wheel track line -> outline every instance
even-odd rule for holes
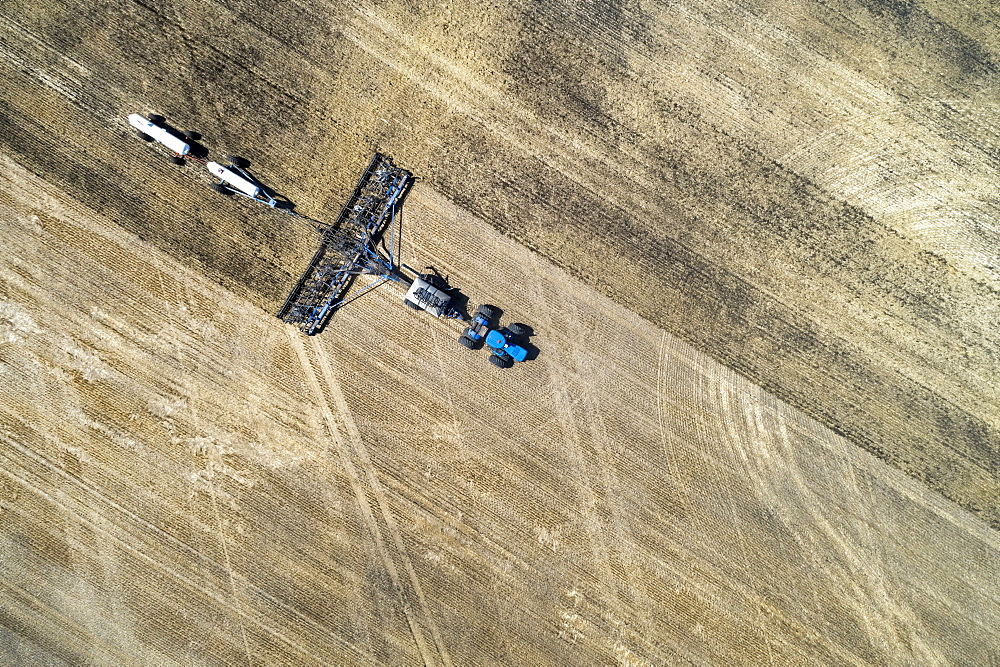
[[[734,415],[746,422],[745,409],[741,400],[738,408],[731,408],[730,401],[734,379],[737,383],[743,378],[727,367],[715,366],[716,372],[708,378],[702,377],[703,381],[702,386],[709,385],[713,388],[710,404],[703,403],[707,411],[715,417],[719,425],[715,432],[723,436],[726,446],[732,454],[729,467],[735,467],[736,462],[741,466],[744,478],[751,484],[757,479],[750,469],[748,456],[740,444],[750,436],[741,433]],[[752,590],[761,590],[758,577],[754,575],[754,564],[750,558],[754,544],[741,525],[737,510],[738,497],[732,493],[726,493],[725,497],[731,518],[731,524],[735,529],[737,538],[742,546],[739,550],[745,575],[753,583]],[[774,664],[772,645],[774,638],[767,633],[768,623],[764,613],[763,605],[758,605],[757,618],[759,622],[755,624],[759,632],[770,663]],[[717,488],[724,489],[729,488],[722,483],[722,477],[714,467]],[[767,601],[768,608],[774,607]],[[752,503],[754,497],[750,494]]]
[[[189,53],[193,58],[194,52],[193,43],[204,47],[215,54],[218,58],[228,61],[237,67],[250,73],[256,78],[264,82],[270,87],[284,95],[297,104],[291,106],[307,104],[302,98],[294,94],[286,87],[272,77],[262,72],[251,64],[239,61],[229,53],[220,49],[209,42],[193,39],[182,23],[180,17],[180,13],[175,6],[173,11],[178,18],[171,18],[166,11],[137,0],[132,0],[136,4],[161,19],[167,24],[176,29],[188,48]],[[252,26],[257,30],[262,39],[277,41],[274,37],[248,16],[238,14],[229,8],[226,4],[219,2],[213,2],[213,6],[238,18],[240,23]],[[314,72],[319,70],[310,61],[309,68]],[[220,107],[217,111],[224,111]]]
[[[333,374],[332,365],[318,339],[312,338],[313,347],[317,356],[322,374],[339,411],[348,434],[348,443],[358,456],[377,500],[381,514],[389,530],[401,560],[418,599],[423,622],[430,630],[440,657],[445,665],[453,664],[431,614],[421,585],[406,551],[402,535],[389,505],[388,500],[360,433],[355,423],[339,382]]]
[[[900,641],[895,620],[903,620],[902,627],[909,629],[919,629],[918,620],[906,606],[893,604],[892,587],[882,568],[872,568],[872,558],[867,556],[863,544],[852,543],[848,534],[842,534],[825,514],[814,509],[812,503],[806,502],[801,505],[812,519],[810,525],[829,541],[833,548],[826,551],[842,554],[841,561],[852,574],[845,588],[853,592],[859,616],[866,622],[860,626],[867,629],[870,639],[898,656],[906,648]],[[796,449],[783,420],[778,419],[778,448],[784,451],[784,458],[793,464],[784,466],[789,478],[804,499],[815,494],[795,462]],[[910,648],[911,653],[917,650],[924,651],[921,662],[930,663],[941,657],[927,655],[933,649],[921,641],[918,634],[914,634],[914,641]],[[837,477],[854,482],[856,491],[857,487],[852,461],[841,462],[847,468],[847,472]],[[861,526],[867,526],[868,521],[860,521]]]
[[[64,614],[62,610],[40,599],[29,591],[4,578],[0,578],[0,599],[4,600],[4,605],[19,609],[27,607],[43,618],[52,620],[65,634],[69,635],[81,645],[77,648],[81,656],[89,650],[91,664],[99,663],[93,653],[98,644],[106,656],[113,656],[117,663],[113,664],[128,665],[130,656],[121,652],[118,647],[112,645],[95,633],[83,627],[72,618]],[[10,604],[18,596],[24,604]],[[10,612],[4,612],[5,616]]]
[[[208,455],[206,475],[219,539],[222,549],[225,566],[233,596],[233,608],[237,611],[236,618],[240,631],[248,666],[253,664],[247,633],[243,618],[246,614],[244,607],[244,602],[237,587],[227,539],[218,505],[215,475],[215,460],[216,452],[209,451]],[[179,325],[193,336],[197,336],[191,329],[188,322],[180,321],[175,315],[176,309],[168,309],[167,320],[175,326]],[[179,282],[186,303],[197,304],[197,299],[192,298],[190,284],[183,280]],[[189,403],[193,423],[202,422],[196,400]],[[156,269],[160,283],[163,279],[162,267],[158,265]],[[183,388],[190,392],[190,388],[185,382]]]
[[[218,505],[213,471],[209,478],[209,486],[214,516],[216,520],[219,539],[222,547],[225,565],[233,597],[233,606],[237,611],[237,620],[241,633],[243,645],[246,655],[248,666],[253,664],[246,628],[242,619],[246,614],[242,599],[237,588],[229,551],[226,534],[224,530]]]
[[[682,481],[682,469],[678,463],[676,454],[670,444],[664,419],[664,390],[667,376],[666,369],[666,361],[678,339],[671,335],[662,330],[658,354],[657,375],[655,392],[658,423],[662,446],[667,463],[667,468],[676,486],[684,496],[685,508],[689,517],[696,516],[696,512],[691,511],[693,507],[689,485]]]
[[[739,416],[747,432],[746,437],[741,437],[738,425],[734,419],[725,420],[723,432],[727,435],[727,446],[740,461],[749,481],[755,484],[762,495],[768,493],[764,479],[757,473],[757,469],[751,470],[748,453],[742,443],[754,435],[763,439],[777,431],[778,450],[784,450],[783,460],[789,464],[781,467],[794,483],[804,501],[802,507],[813,519],[812,525],[817,526],[844,556],[851,570],[858,574],[850,580],[848,587],[854,594],[858,603],[856,609],[864,622],[861,626],[869,629],[870,638],[877,641],[876,633],[886,641],[882,645],[892,645],[894,653],[902,648],[895,638],[886,634],[886,623],[896,614],[888,608],[880,610],[873,607],[872,602],[890,599],[886,591],[871,573],[870,568],[864,567],[866,558],[848,542],[847,538],[841,536],[823,514],[815,511],[808,499],[816,494],[799,471],[794,458],[795,449],[782,419],[777,417],[777,429],[761,428],[763,415],[755,415],[756,419],[751,419],[745,410],[731,407],[729,401],[745,381],[730,371],[729,378],[720,385],[717,414]],[[762,390],[753,386],[750,398],[758,400],[753,405],[759,413]],[[745,561],[750,549],[744,547],[742,551]],[[747,546],[745,536],[740,530],[740,539]],[[870,583],[867,591],[862,579]],[[757,433],[751,433],[756,425]],[[747,561],[748,572],[751,564]]]
[[[903,631],[907,632],[911,647],[919,648],[922,653],[920,662],[927,664],[944,663],[945,659],[932,645],[924,641],[920,619],[911,608],[902,603],[893,605],[889,596],[892,590],[900,590],[903,586],[897,581],[891,581],[886,572],[887,568],[883,567],[876,585],[882,602],[897,618],[905,616],[906,623],[902,625]],[[868,495],[862,492],[857,469],[852,459],[845,459],[840,462],[846,470],[844,477],[857,499],[858,507],[878,507],[876,500],[869,490]],[[879,563],[885,563],[884,550],[879,540],[880,535],[867,520],[858,522],[858,537],[864,537],[870,552]],[[782,435],[787,441],[787,431],[783,429]],[[866,574],[871,569],[865,569]]]
[[[594,392],[594,384],[586,376],[592,364],[584,363],[578,336],[570,336],[573,357],[577,362],[577,374],[581,380],[580,396],[586,416],[584,420],[589,429],[600,464],[599,469],[602,484],[606,490],[605,505],[610,517],[611,529],[618,545],[638,543],[618,499],[624,497],[623,486],[615,469],[614,455],[609,453],[607,445],[610,441],[605,420],[601,412],[601,392]],[[631,629],[627,630],[636,644],[641,641],[650,654],[655,654],[655,647],[650,646],[650,639],[655,633],[655,623],[651,610],[656,608],[655,603],[639,584],[633,575],[632,558],[620,548],[616,558],[622,566],[623,578],[628,586],[627,592],[634,599],[638,597],[641,603],[632,605],[632,609],[645,625],[645,632],[639,633]],[[574,321],[581,321],[579,304],[574,304]]]
[[[766,605],[772,609],[774,616],[786,624],[798,630],[843,659],[846,663],[859,664],[857,656],[846,652],[844,648],[818,633],[813,627],[801,624],[800,619],[787,617],[783,610],[772,606],[759,589],[743,583],[732,571],[723,571],[713,562],[692,552],[692,556],[711,571],[719,580],[725,581],[734,589],[738,589],[740,595],[747,603],[760,610]],[[707,443],[714,442],[713,431],[706,422],[705,413],[711,411],[711,406],[704,388],[709,371],[706,367],[715,368],[714,378],[721,372],[733,372],[728,368],[716,365],[705,356],[698,354],[694,380],[691,387],[691,397],[696,417],[695,422],[701,441]],[[710,466],[705,471],[707,475],[719,479],[714,467]],[[703,586],[694,586],[705,594],[711,599],[711,592]],[[767,646],[768,655],[772,655],[771,649],[762,627],[762,635]],[[727,495],[731,514],[733,511],[731,495]],[[746,544],[742,531],[738,531],[741,541]],[[748,567],[744,565],[744,570],[749,576]],[[678,573],[687,580],[686,573]],[[711,548],[708,543],[701,545]],[[711,532],[700,531],[706,535]],[[717,484],[716,488],[725,488]],[[746,563],[746,555],[744,549],[744,559]],[[720,461],[718,465],[726,465]]]
[[[290,327],[285,327],[291,346],[300,362],[306,382],[314,392],[335,448],[356,498],[363,519],[371,534],[374,545],[392,582],[417,649],[425,665],[434,665],[436,662],[419,626],[418,621],[405,593],[399,572],[372,509],[365,486],[352,459],[356,457],[361,461],[361,454],[346,441],[320,378],[322,376],[334,404],[344,411],[341,418],[348,439],[358,435],[356,427],[346,411],[346,402],[339,390],[339,383],[329,380],[328,362],[318,342],[313,341],[313,350],[317,357],[318,374],[298,333]],[[372,493],[376,495],[380,511],[390,531],[395,524],[389,524],[388,508],[380,494],[380,490],[369,460],[365,467]],[[425,622],[430,627],[429,615],[423,608]],[[411,586],[415,579],[415,575],[411,580]]]
[[[596,577],[600,587],[609,597],[615,611],[620,613],[625,607],[620,596],[617,572],[613,566],[605,537],[606,529],[597,511],[598,501],[588,469],[584,447],[580,440],[580,428],[573,408],[582,400],[582,396],[575,401],[568,396],[570,379],[558,363],[546,361],[544,365],[550,381],[552,403],[561,428],[564,447],[578,476],[578,487],[584,500],[583,514],[584,518],[584,527],[594,559],[604,574]],[[542,313],[550,308],[539,288],[539,284],[525,269],[525,282],[533,287],[526,292],[536,308]],[[571,354],[576,358],[576,346],[571,343]],[[589,621],[595,627],[600,628],[599,622]],[[604,503],[608,513],[612,513],[611,507]],[[599,621],[607,622],[603,617]],[[562,330],[570,331],[571,327]]]
[[[464,446],[465,440],[461,433],[458,415],[448,384],[448,377],[446,372],[439,339],[429,318],[421,318],[424,322],[436,356],[442,380],[442,388],[452,417],[453,425],[452,426],[457,443],[464,453]]]

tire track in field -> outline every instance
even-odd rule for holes
[[[818,510],[812,499],[818,493],[798,463],[796,443],[790,435],[785,420],[775,414],[776,425],[760,429],[763,421],[758,422],[758,438],[767,438],[781,459],[781,470],[801,501],[793,504],[810,518],[805,524],[814,528],[803,548],[824,537],[827,544],[816,552],[838,554],[837,562],[845,567],[850,574],[846,581],[832,572],[825,572],[832,581],[841,580],[841,590],[850,592],[858,617],[865,622],[858,624],[867,634],[873,645],[884,647],[888,654],[899,655],[909,652],[909,657],[919,664],[939,664],[945,659],[921,638],[919,619],[908,606],[895,602],[899,598],[891,591],[900,589],[887,576],[875,550],[880,542],[874,539],[863,540],[864,536],[873,537],[870,522],[859,518],[851,523],[858,533],[855,538],[837,524],[835,517]],[[837,461],[844,473],[830,477],[850,481],[860,496],[853,460]],[[759,476],[757,481],[763,491],[765,476]],[[735,438],[729,445],[735,449],[740,447]],[[901,639],[900,632],[909,630],[909,636]],[[872,498],[867,506],[876,507]],[[862,501],[858,507],[866,507]]]
[[[0,441],[10,445],[13,451],[81,491],[98,503],[78,498],[58,487],[52,494],[30,478],[40,476],[11,455],[0,448],[0,458],[7,458],[7,463],[0,467],[1,472],[54,506],[71,515],[134,558],[214,603],[218,609],[243,617],[269,636],[277,639],[306,658],[315,659],[315,654],[284,634],[280,630],[265,623],[263,619],[248,616],[229,601],[222,590],[203,586],[189,577],[186,573],[156,558],[137,546],[136,542],[144,540],[142,531],[155,539],[154,545],[168,543],[194,560],[201,561],[222,572],[226,567],[183,541],[130,511],[85,482],[68,474],[63,468],[40,453],[26,447],[0,433]],[[328,628],[318,626],[315,622],[258,589],[254,589],[255,594],[264,597],[303,624],[314,628],[325,637],[331,636]],[[98,512],[98,505],[106,506],[135,526],[140,532],[127,531],[107,513]],[[337,638],[339,648],[366,658],[357,648]]]
[[[563,369],[560,359],[545,358],[542,363],[550,380],[552,406],[563,436],[564,449],[573,467],[583,498],[584,527],[595,563],[605,574],[596,577],[608,598],[606,610],[619,615],[627,609],[641,614],[646,633],[640,633],[619,624],[620,618],[610,618],[605,614],[599,619],[588,619],[593,626],[605,630],[601,625],[611,620],[612,638],[616,632],[628,635],[632,644],[649,648],[649,637],[653,636],[655,626],[649,612],[656,607],[642,592],[642,587],[631,581],[632,569],[621,553],[613,560],[606,535],[611,531],[622,544],[635,542],[623,538],[632,536],[619,510],[608,498],[612,495],[620,495],[620,484],[609,468],[612,464],[602,443],[598,425],[593,423],[599,409],[596,399],[590,395],[590,387],[585,378],[586,369],[582,366],[582,352],[575,334],[568,337],[568,352],[575,365],[575,374]],[[525,270],[524,282],[532,287],[525,290],[534,310],[559,315],[544,298],[537,278]],[[605,507],[614,525],[609,528],[601,518],[598,498],[589,468],[592,463],[601,471]],[[586,448],[581,436],[585,429],[590,432],[597,461],[588,462]],[[630,596],[642,596],[644,604],[626,604],[623,600],[622,578],[627,580]],[[578,307],[573,304],[574,314],[564,316],[572,323],[583,322]],[[584,417],[585,427],[576,414],[581,405],[588,417]],[[579,394],[576,398],[571,397],[570,390],[575,385]],[[558,328],[573,332],[572,325]],[[620,568],[614,564],[617,558]],[[537,358],[531,365],[539,363]]]
[[[56,644],[52,635],[57,633],[50,631],[46,638],[53,641],[52,645],[42,644],[43,648],[58,655],[68,664],[100,664],[100,660],[94,654],[99,645],[108,664],[130,665],[130,658],[135,661],[135,656],[121,652],[87,628],[83,627],[73,618],[63,613],[61,609],[48,603],[22,588],[0,578],[0,598],[4,603],[0,610],[0,624],[6,629],[12,630],[17,627],[17,620],[12,623],[10,619],[17,619],[12,609],[26,609],[42,618],[52,619],[52,625],[57,627],[61,634],[70,636],[72,641],[81,646],[72,658],[66,655],[67,647]],[[30,635],[25,637],[31,639]]]
[[[711,403],[708,397],[712,395],[705,388],[717,388],[721,391],[729,374],[736,375],[728,367],[712,365],[716,373],[708,373],[704,368],[697,374],[694,388],[695,410],[699,417],[699,424],[705,427],[702,441],[707,443],[713,440],[710,434],[722,432],[733,437],[731,420],[726,405],[720,407]],[[737,499],[716,467],[709,465],[706,469],[713,478],[713,487],[725,491],[722,495],[730,517],[730,523],[738,541],[741,545],[738,551],[741,556],[743,573],[753,591],[764,590],[754,572],[754,567],[749,557],[751,550],[751,543],[740,523],[740,518],[736,507]],[[774,657],[772,647],[772,638],[766,633],[767,623],[763,604],[757,604],[756,619],[751,625],[759,631],[762,645],[766,650],[769,663],[774,664]],[[703,415],[712,415],[720,425],[714,429],[706,427]]]
[[[361,462],[377,500],[381,514],[389,530],[396,548],[418,600],[424,623],[430,631],[443,664],[452,665],[450,657],[427,605],[427,601],[412,564],[407,554],[401,533],[393,515],[383,488],[377,477],[377,473],[354,421],[339,382],[333,374],[332,366],[319,340],[314,337],[312,341],[323,376],[339,411],[348,435],[348,442],[355,451]]]
[[[655,394],[658,427],[664,456],[667,464],[667,470],[673,482],[683,497],[684,509],[689,520],[693,523],[702,523],[693,503],[690,485],[686,480],[689,475],[681,465],[668,436],[664,416],[665,410],[664,406],[667,372],[666,367],[667,359],[675,355],[675,348],[682,344],[678,338],[669,334],[665,331],[661,331],[661,338],[657,354],[658,358]]]
[[[305,379],[315,394],[331,437],[355,495],[364,521],[371,533],[373,542],[392,581],[419,654],[425,666],[438,664],[420,626],[428,628],[442,663],[450,666],[450,658],[426,605],[426,600],[410,560],[406,555],[404,543],[373,465],[368,456],[359,432],[350,414],[348,406],[320,343],[314,337],[311,342],[315,363],[310,358],[299,334],[290,327],[286,327],[290,343],[302,366]],[[390,545],[383,534],[368,497],[369,489],[397,553],[396,557],[390,552]],[[400,559],[412,593],[406,590],[395,558]],[[416,598],[418,607],[415,611],[410,602],[411,597]],[[364,471],[367,485],[362,480],[357,467]]]
[[[768,481],[781,478],[794,494],[795,502],[791,505],[810,519],[802,523],[817,529],[803,536],[796,522],[785,522],[804,554],[822,553],[838,555],[836,562],[852,575],[846,580],[834,570],[822,564],[817,564],[833,585],[842,588],[844,601],[850,601],[859,621],[857,625],[870,643],[893,655],[909,650],[922,663],[938,662],[940,658],[915,632],[908,643],[899,641],[898,628],[919,628],[918,620],[905,605],[894,604],[890,584],[863,544],[859,544],[837,527],[829,516],[817,510],[813,501],[817,492],[798,465],[796,445],[781,415],[765,415],[763,409],[767,399],[762,390],[723,366],[718,377],[705,384],[719,388],[714,392],[699,391],[700,412],[716,415],[719,426],[716,430],[740,471],[759,502],[781,507],[790,505]],[[734,504],[730,501],[729,506],[744,562],[743,570],[750,577],[753,565],[748,556],[754,553],[753,543],[739,526]],[[844,473],[830,477],[853,480],[853,465],[846,464]],[[814,591],[819,588],[809,580],[806,585]],[[755,582],[753,590],[766,588]],[[815,548],[819,540],[824,548]]]
[[[629,522],[630,511],[623,501],[626,496],[627,482],[623,483],[616,470],[620,467],[620,459],[616,457],[602,412],[602,392],[595,390],[595,386],[600,386],[600,379],[587,375],[600,375],[599,362],[585,356],[584,349],[580,343],[582,336],[572,335],[570,339],[572,357],[576,362],[576,372],[580,382],[580,400],[585,423],[589,430],[596,455],[601,484],[604,488],[604,500],[610,519],[610,531],[616,545],[633,544],[638,542]],[[656,621],[652,612],[656,607],[655,601],[651,598],[642,582],[636,579],[634,565],[638,560],[626,549],[611,547],[620,570],[616,572],[627,588],[618,591],[618,600],[624,594],[632,611],[640,618],[643,625],[643,632],[626,627],[617,627],[618,631],[623,634],[628,633],[633,644],[641,643],[647,655],[655,655],[656,651],[649,638],[656,636]],[[580,304],[574,304],[574,321],[583,321]],[[617,611],[621,612],[626,609],[620,605]],[[591,339],[599,340],[601,336],[595,336]],[[602,536],[608,531],[601,530]]]
[[[252,665],[253,661],[246,629],[243,619],[245,615],[244,602],[238,590],[229,550],[228,539],[219,509],[215,471],[215,457],[209,454],[205,478],[209,490],[213,514],[216,524],[216,529],[223,555],[225,567],[233,597],[233,607],[239,611],[236,616],[248,665]],[[188,281],[181,281],[180,285],[183,290],[185,301],[191,303],[197,302],[192,297]],[[197,402],[192,401],[189,406],[194,421],[200,421]],[[174,309],[168,309],[167,319],[173,326],[184,327],[173,317]],[[162,266],[156,266],[156,272],[161,285],[163,280]]]

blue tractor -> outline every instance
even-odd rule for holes
[[[527,355],[527,350],[520,344],[527,332],[524,326],[516,323],[503,328],[491,329],[492,322],[497,316],[496,309],[488,305],[481,305],[476,310],[469,325],[459,339],[460,344],[469,349],[476,349],[484,344],[491,350],[490,362],[499,368],[508,368],[516,362],[523,362]]]

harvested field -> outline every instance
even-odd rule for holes
[[[731,3],[328,4],[322,1],[47,4],[20,0],[0,4],[0,212],[6,242],[0,253],[0,541],[0,656],[7,662],[233,662],[513,664],[776,663],[990,663],[998,661],[1000,482],[998,151],[998,16],[996,10],[929,2]],[[198,164],[177,169],[128,130],[126,114],[161,112],[176,126],[200,130],[213,157],[234,152],[314,218],[332,218],[374,149],[422,176],[404,207],[405,262],[437,265],[477,303],[490,300],[535,328],[538,359],[504,374],[456,345],[457,327],[409,313],[389,288],[342,312],[320,339],[302,339],[271,316],[314,249],[315,235],[286,216],[212,194]]]

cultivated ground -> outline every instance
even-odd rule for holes
[[[13,661],[468,663],[856,662],[988,664],[997,661],[1000,408],[998,381],[998,15],[991,7],[844,0],[825,3],[547,3],[468,6],[409,3],[3,3],[0,7],[0,200],[5,244],[0,256],[2,597],[0,650]],[[130,112],[163,113],[177,126],[201,130],[213,157],[236,152],[314,218],[332,218],[373,150],[382,149],[422,177],[405,206],[406,261],[438,266],[477,303],[490,300],[536,328],[539,359],[504,375],[457,346],[455,327],[409,313],[388,289],[342,314],[319,340],[299,337],[270,316],[314,250],[315,237],[290,218],[214,195],[200,166],[173,167],[128,130],[124,117]]]
[[[104,664],[182,662],[429,664],[860,663],[987,664],[997,657],[998,536],[982,522],[676,338],[599,295],[418,183],[406,206],[405,259],[432,261],[473,297],[513,305],[504,316],[533,324],[539,358],[504,374],[457,345],[458,326],[411,313],[390,288],[342,315],[323,337],[308,339],[6,161],[3,165],[3,446],[3,654],[6,662],[68,661]]]

